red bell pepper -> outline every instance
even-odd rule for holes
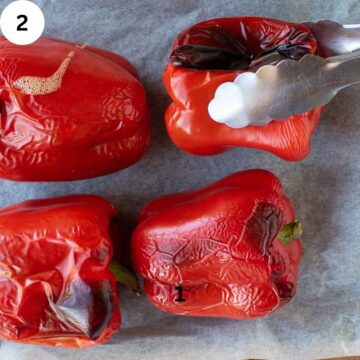
[[[108,269],[113,250],[110,236],[116,212],[111,203],[99,197],[90,195],[79,195],[59,198],[28,201],[0,210],[0,338],[4,340],[35,344],[81,348],[105,342],[116,332],[120,325],[117,288],[115,277]]]
[[[150,135],[149,113],[145,91],[133,66],[124,58],[108,51],[89,46],[43,37],[34,43],[25,47],[14,45],[1,36],[0,41],[1,63],[0,87],[1,113],[0,136],[0,177],[11,180],[32,181],[52,181],[84,179],[112,173],[133,164],[142,156],[148,146]]]
[[[300,223],[296,220],[293,208],[290,202],[283,194],[281,184],[275,176],[265,170],[252,170],[237,173],[200,190],[161,197],[148,204],[142,211],[139,218],[139,224],[132,237],[132,260],[135,270],[145,278],[145,291],[153,304],[161,310],[179,315],[221,317],[239,319],[248,319],[267,315],[290,301],[295,293],[298,268],[301,257],[301,244],[298,238],[301,232]]]
[[[310,137],[318,124],[322,107],[317,107],[307,113],[292,116],[284,121],[274,121],[264,126],[250,126],[240,129],[235,129],[214,121],[209,115],[208,106],[219,86],[224,83],[234,81],[237,76],[246,71],[255,71],[261,64],[274,63],[287,58],[298,60],[305,54],[317,54],[317,43],[310,30],[305,25],[264,18],[250,17],[236,17],[211,20],[197,24],[181,33],[173,44],[170,60],[164,72],[163,77],[166,88],[173,102],[168,108],[165,117],[167,130],[174,143],[180,148],[193,154],[202,155],[211,155],[220,153],[239,146],[256,148],[268,151],[286,160],[297,161],[306,157],[310,150]]]

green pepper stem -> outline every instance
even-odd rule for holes
[[[141,295],[141,290],[139,282],[137,277],[134,271],[131,270],[126,267],[119,262],[114,260],[112,260],[109,266],[109,270],[113,273],[117,282],[123,284],[132,288],[137,295]]]
[[[286,245],[290,243],[292,241],[299,238],[302,233],[302,227],[301,222],[297,219],[294,220],[294,221],[288,224],[285,224],[280,231],[278,235],[278,239],[282,244]]]

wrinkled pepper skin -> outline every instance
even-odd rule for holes
[[[317,107],[307,113],[292,116],[284,121],[274,121],[264,126],[250,126],[240,129],[234,129],[211,119],[208,112],[208,105],[213,98],[216,90],[220,85],[226,82],[232,82],[240,74],[251,69],[240,70],[226,69],[195,69],[184,66],[178,66],[169,60],[163,75],[163,79],[168,93],[172,101],[165,114],[165,120],[168,133],[175,145],[187,152],[197,155],[212,155],[224,152],[234,147],[248,147],[268,151],[285,160],[292,161],[298,161],[304,159],[310,151],[310,138],[319,121],[322,107]],[[204,29],[220,27],[234,36],[244,46],[253,57],[284,44],[290,45],[300,44],[308,54],[317,54],[317,46],[316,41],[310,30],[304,25],[257,17],[237,17],[211,20],[200,23],[182,32],[177,38],[172,48],[172,55],[179,46],[190,45],[195,45],[221,47],[223,44],[210,36],[198,35]]]
[[[301,257],[301,243],[297,238],[284,246],[278,239],[278,234],[283,225],[293,221],[295,214],[290,201],[283,195],[281,184],[273,174],[263,170],[250,170],[237,173],[200,190],[161,197],[148,204],[142,211],[139,218],[139,224],[132,237],[132,260],[135,270],[145,278],[145,290],[151,302],[161,310],[178,315],[216,317],[239,319],[251,319],[269,314],[291,300],[295,293],[298,268]],[[174,301],[179,295],[177,288],[180,284],[183,288],[184,303]]]
[[[145,91],[133,66],[124,58],[111,52],[93,47],[45,37],[28,46],[16,46],[0,36],[0,89],[1,111],[0,136],[0,178],[22,181],[65,181],[89,178],[109,174],[131,165],[141,158],[149,144],[150,134],[149,113]]]
[[[103,343],[109,339],[120,326],[117,287],[114,276],[108,269],[113,250],[110,235],[110,225],[116,214],[114,207],[107,200],[91,195],[79,195],[59,198],[29,201],[0,210],[0,338],[4,340],[32,344],[81,348]]]

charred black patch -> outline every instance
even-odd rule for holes
[[[113,291],[111,283],[106,280],[92,284],[79,280],[75,280],[64,296],[57,301],[56,305],[66,319],[65,324],[70,328],[78,330],[78,335],[85,335],[93,340],[98,338],[103,332],[111,320],[114,304],[114,300],[112,295]]]
[[[253,53],[232,34],[220,25],[192,29],[186,37],[191,38],[192,43],[177,46],[170,55],[170,61],[173,65],[202,70],[245,70],[251,68],[255,69],[266,64],[275,64],[280,61],[286,59],[298,60],[311,51],[310,47],[301,43],[307,39],[308,35],[303,32],[294,30],[289,36],[289,43],[285,44],[281,44],[257,54]]]
[[[252,239],[252,244],[256,247],[261,251],[263,255],[270,255],[270,250],[274,239],[279,230],[279,229],[282,224],[282,214],[279,208],[272,204],[268,203],[261,203],[257,205],[255,212],[254,212],[252,217],[248,221],[246,226],[246,230],[248,237]]]

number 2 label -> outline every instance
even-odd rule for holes
[[[0,23],[1,31],[7,40],[17,45],[28,45],[36,41],[43,33],[45,25],[45,19],[41,8],[31,1],[25,0],[17,0],[7,5],[1,14]]]
[[[21,21],[20,23],[17,27],[17,31],[26,31],[29,29],[27,28],[22,27],[28,22],[28,17],[25,15],[20,15],[16,17],[18,18],[16,19],[22,19],[22,23]]]

